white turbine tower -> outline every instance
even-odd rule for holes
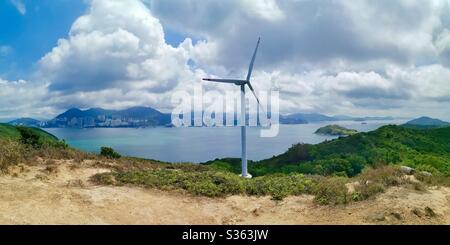
[[[249,66],[247,77],[245,80],[233,79],[212,79],[208,78],[202,79],[206,81],[225,83],[230,83],[235,85],[240,86],[241,92],[241,146],[242,154],[241,152],[242,168],[242,172],[241,177],[246,178],[253,178],[248,172],[247,165],[246,142],[246,114],[245,91],[245,85],[247,85],[252,92],[262,110],[264,110],[250,82],[251,77],[254,64],[260,42],[260,38],[259,38]]]

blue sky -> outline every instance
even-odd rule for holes
[[[331,115],[344,114],[358,116],[392,116],[413,117],[427,115],[450,120],[450,16],[450,2],[446,0],[361,1],[329,0],[267,0],[263,1],[243,0],[182,0],[0,0],[0,119],[26,116],[42,118],[49,118],[70,107],[100,107],[118,109],[139,105],[150,106],[165,111],[172,110],[171,95],[180,90],[191,92],[204,76],[237,77],[245,75],[251,53],[258,37],[263,37],[254,72],[254,86],[259,90],[280,90],[280,108],[282,113],[315,112]],[[226,92],[234,87],[207,84],[204,91]]]
[[[0,0],[0,46],[4,46],[8,47],[8,54],[0,58],[0,72],[2,78],[12,80],[25,79],[29,79],[36,62],[53,48],[57,44],[57,40],[67,35],[73,22],[87,10],[90,5],[84,1],[78,0],[22,0],[26,10],[25,15],[20,12],[11,0]],[[169,29],[165,29],[166,38],[166,42],[174,46],[176,46],[184,40],[187,36]]]
[[[0,45],[10,47],[11,49],[6,56],[2,57],[0,61],[0,74],[6,74],[5,78],[13,80],[20,79],[27,79],[31,71],[33,64],[53,48],[56,44],[58,39],[67,35],[71,25],[75,19],[81,15],[86,10],[87,6],[83,1],[59,0],[41,0],[37,1],[33,0],[23,1],[23,3],[26,7],[26,12],[22,15],[10,0],[0,0],[0,28],[1,32],[0,39]]]

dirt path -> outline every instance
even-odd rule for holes
[[[98,186],[89,182],[89,177],[96,173],[108,171],[108,169],[97,168],[85,163],[83,167],[74,168],[70,161],[58,163],[57,168],[45,170],[46,166],[23,167],[16,176],[0,176],[0,224],[375,224],[450,224],[450,188],[433,189],[426,192],[417,192],[401,188],[392,188],[374,200],[365,201],[345,206],[331,207],[317,206],[312,202],[313,196],[290,197],[280,202],[271,201],[269,197],[256,197],[236,196],[220,199],[196,197],[175,192],[167,192],[131,187],[112,187]]]

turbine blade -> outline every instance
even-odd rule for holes
[[[229,79],[217,79],[205,78],[201,80],[207,81],[223,83],[232,83],[237,85],[241,85],[245,83],[246,82],[245,80]]]
[[[260,42],[260,38],[258,38],[258,41],[253,55],[252,58],[249,68],[247,77],[247,81],[251,81],[250,80],[252,73],[254,64],[258,49]]]
[[[260,101],[253,87],[250,82],[248,82],[246,83],[251,91],[255,97],[260,108],[266,116],[267,117],[268,117],[267,113],[260,102]],[[269,124],[271,124],[270,118],[268,118]]]

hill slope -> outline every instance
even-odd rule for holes
[[[21,138],[21,133],[20,129],[26,129],[39,136],[40,140],[44,143],[47,142],[57,142],[58,138],[55,136],[45,131],[38,128],[28,127],[15,126],[7,124],[0,123],[0,139],[6,139],[6,138],[18,140]]]
[[[7,123],[9,124],[17,126],[22,126],[35,127],[39,127],[41,125],[41,121],[31,118],[21,118],[14,120]]]
[[[298,172],[308,174],[356,176],[365,166],[383,164],[400,164],[414,167],[441,175],[450,176],[450,127],[424,130],[411,129],[400,126],[385,126],[377,130],[366,133],[360,133],[315,145],[299,144],[293,145],[286,153],[258,162],[249,162],[249,170],[255,177],[271,173],[287,173]],[[240,159],[223,159],[204,163],[220,169],[224,169],[238,173],[240,169]]]
[[[446,122],[439,119],[436,119],[428,117],[419,117],[421,118],[414,119],[406,123],[405,126],[412,128],[428,128],[445,127],[450,126],[450,122]]]

